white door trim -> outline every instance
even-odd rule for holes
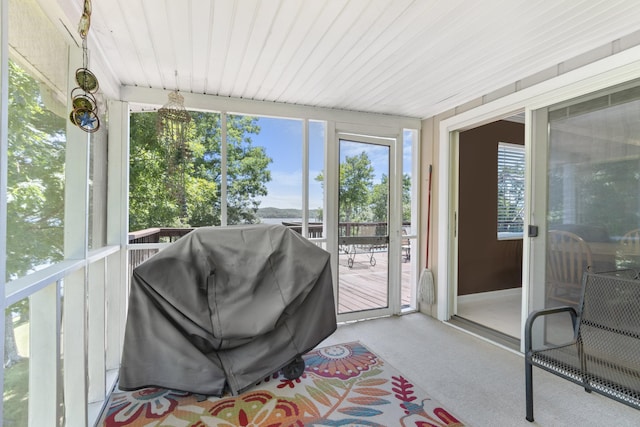
[[[452,283],[453,271],[453,233],[455,227],[452,202],[455,197],[452,193],[454,181],[453,173],[455,160],[453,153],[453,139],[459,131],[485,124],[521,110],[527,111],[525,129],[525,145],[532,143],[531,111],[635,79],[640,75],[640,46],[636,46],[553,78],[446,119],[439,123],[439,132],[436,142],[439,148],[438,203],[438,217],[437,304],[437,319],[447,321],[453,313]],[[525,251],[523,260],[527,273],[532,269],[530,251]],[[530,273],[525,275],[523,270],[523,293],[528,296]],[[527,184],[527,200],[532,200],[530,184]],[[523,245],[529,246],[530,240],[525,236]],[[530,206],[530,213],[536,210],[536,206]],[[523,311],[528,309],[528,304],[523,304]]]

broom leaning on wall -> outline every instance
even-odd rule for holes
[[[429,262],[430,227],[431,207],[432,165],[429,165],[428,182],[428,194],[427,217],[426,244],[426,257],[425,269],[422,271],[419,282],[419,287],[420,301],[426,304],[435,304],[435,296],[434,281],[432,271],[428,268]]]

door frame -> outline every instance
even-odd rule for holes
[[[545,131],[537,114],[549,106],[635,79],[640,73],[640,46],[636,46],[618,54],[610,56],[556,76],[533,86],[527,87],[434,124],[437,132],[435,136],[436,151],[441,173],[437,177],[436,211],[437,231],[437,319],[447,321],[453,313],[453,269],[455,218],[453,201],[456,197],[453,192],[455,180],[455,144],[458,132],[509,116],[518,111],[525,111],[526,184],[525,193],[528,206],[525,212],[525,230],[530,225],[538,226],[540,232],[545,225],[545,207],[540,200],[546,200],[546,188],[541,185],[541,179],[546,179],[546,159],[541,151],[541,136]],[[531,302],[538,294],[531,284],[544,277],[544,239],[529,237],[525,234],[523,241],[523,281],[522,322],[523,326],[532,306]],[[525,343],[521,340],[521,352]]]
[[[338,269],[338,238],[337,234],[339,218],[338,214],[339,178],[339,149],[341,139],[358,142],[380,145],[389,147],[389,207],[388,230],[389,235],[388,258],[388,306],[384,308],[337,314],[338,322],[344,322],[401,314],[401,267],[400,262],[402,218],[401,212],[402,206],[402,180],[397,178],[397,173],[402,171],[402,145],[403,129],[385,129],[343,127],[326,130],[328,134],[334,138],[327,145],[325,188],[329,189],[325,194],[327,241],[327,250],[332,254],[332,270],[334,286],[334,296],[337,313],[339,280]]]
[[[460,264],[460,229],[459,225],[461,217],[469,217],[471,214],[468,207],[465,212],[460,212],[460,205],[464,204],[464,200],[461,196],[460,189],[460,178],[462,171],[460,156],[461,151],[460,136],[463,132],[471,132],[478,127],[496,125],[499,121],[506,122],[505,120],[498,119],[487,122],[485,125],[473,126],[471,128],[454,132],[452,136],[452,169],[454,170],[452,184],[452,203],[454,215],[454,235],[452,253],[452,298],[452,307],[451,316],[456,315],[463,319],[469,320],[481,326],[493,329],[510,337],[508,333],[498,327],[488,326],[472,317],[468,318],[459,314],[459,299],[460,277],[465,272],[461,273],[459,269]],[[498,130],[497,137],[497,144],[513,144],[509,138],[504,138],[504,130]],[[522,301],[522,287],[518,288],[516,287],[492,292],[500,292],[518,290],[520,297],[520,304]],[[522,132],[518,131],[518,138],[524,139],[525,128],[523,123]],[[521,147],[525,149],[524,158],[524,162],[529,162],[529,158],[526,152],[526,148],[523,144]],[[526,194],[522,193],[526,210],[529,203],[526,198]],[[481,150],[485,152],[492,150],[488,145]],[[518,279],[521,284],[523,280],[524,272],[522,272]],[[524,245],[524,235],[527,234],[523,232],[522,241]],[[493,156],[498,156],[498,152],[494,151]],[[523,258],[518,263],[523,265]],[[523,324],[520,318],[518,325]],[[516,116],[523,114],[521,110]],[[521,338],[515,338],[513,339],[521,340]],[[516,121],[520,124],[520,119]],[[497,244],[507,244],[505,242]],[[503,125],[500,129],[504,129]],[[493,220],[497,221],[497,217]]]

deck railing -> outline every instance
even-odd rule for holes
[[[323,224],[321,223],[314,222],[308,224],[308,239],[318,239],[323,237]],[[299,222],[292,222],[282,221],[282,225],[286,226],[299,234],[302,234],[302,224]]]
[[[135,231],[129,233],[129,244],[152,243],[172,243],[190,232],[195,228],[180,228],[156,227]],[[383,236],[387,234],[387,222],[344,222],[339,224],[338,229],[339,237],[364,236],[362,235],[375,236]],[[130,251],[130,272],[139,265],[154,254],[158,252],[159,248],[136,248]],[[308,224],[308,239],[319,239],[323,237],[323,224],[315,222]],[[281,223],[296,232],[302,234],[302,224],[299,222],[288,222],[284,221]]]
[[[149,228],[146,229],[130,232],[128,236],[129,244],[154,243],[170,243],[175,241],[192,231],[194,228]],[[134,268],[141,264],[160,250],[156,248],[137,248],[129,252],[129,273],[131,274]]]

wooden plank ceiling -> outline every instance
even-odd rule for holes
[[[425,118],[459,105],[640,30],[640,3],[636,0],[536,0],[187,0],[94,0],[89,40],[96,53],[104,55],[111,72],[120,85],[159,88],[258,100]],[[57,0],[69,23],[77,23],[82,5],[80,0]]]

